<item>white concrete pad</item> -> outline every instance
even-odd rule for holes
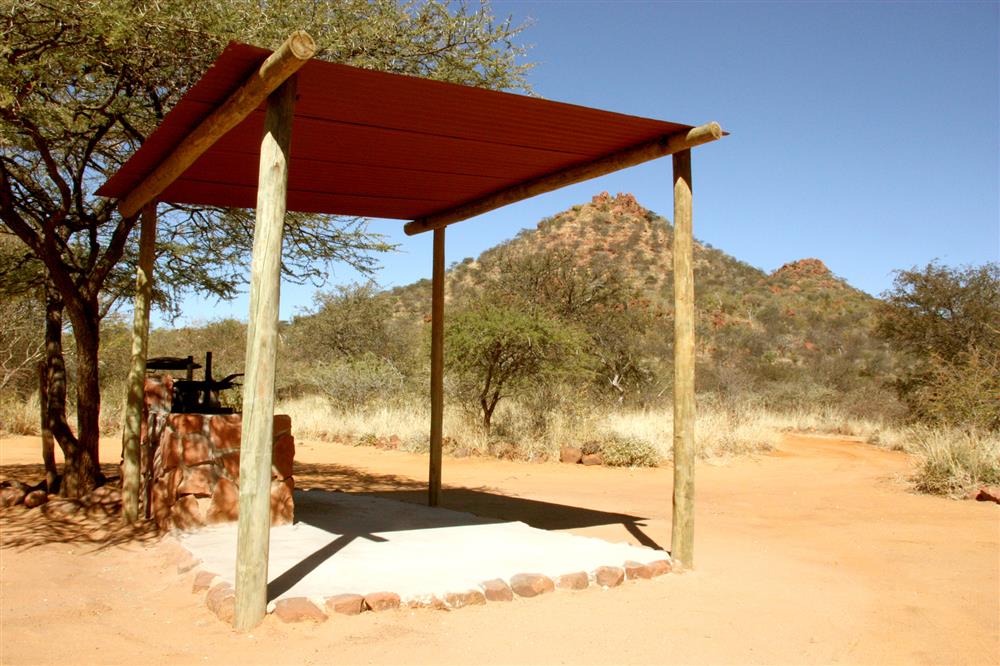
[[[521,522],[504,522],[460,512],[375,497],[314,490],[295,493],[297,524],[272,528],[269,555],[269,599],[308,597],[317,600],[343,593],[395,592],[405,601],[442,598],[445,593],[479,589],[479,582],[500,578],[507,581],[517,573],[539,573],[552,577],[579,571],[591,572],[601,566],[619,566],[630,560],[645,563],[670,558],[665,551],[533,528]],[[235,583],[236,523],[210,527],[177,536],[182,544],[202,562],[201,568],[219,574],[222,580]]]

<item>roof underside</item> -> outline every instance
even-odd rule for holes
[[[413,220],[446,210],[497,191],[671,133],[687,130],[690,126],[625,115],[535,98],[368,70],[314,60],[299,70],[287,199],[287,210]],[[186,94],[132,158],[96,193],[121,199],[143,180],[196,125],[221,103],[271,54],[267,50],[231,43],[204,77]],[[255,207],[258,175],[258,156],[265,112],[264,104],[218,141],[156,199],[163,202],[245,208]]]

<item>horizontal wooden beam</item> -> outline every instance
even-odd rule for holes
[[[403,226],[406,235],[414,235],[443,227],[534,196],[617,171],[719,139],[725,134],[718,123],[712,122],[689,130],[668,135],[624,149],[583,164],[579,164],[498,191],[448,210],[409,222]]]
[[[268,96],[315,55],[317,49],[314,40],[307,32],[300,30],[292,33],[279,48],[266,59],[259,69],[251,74],[244,83],[207,117],[149,174],[117,205],[124,218],[136,214],[143,206],[157,197],[220,138],[236,126],[261,105]]]

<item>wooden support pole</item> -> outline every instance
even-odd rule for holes
[[[432,300],[431,316],[432,320],[431,347],[431,380],[430,384],[431,404],[429,483],[428,506],[438,506],[441,485],[443,418],[443,362],[444,310],[445,254],[445,228],[434,229],[433,240]]]
[[[680,570],[693,567],[695,424],[695,364],[694,303],[691,158],[690,149],[673,154],[674,207],[673,261],[675,314],[674,331],[673,452],[674,467],[671,554],[674,567]]]
[[[139,520],[139,502],[142,480],[140,438],[144,399],[144,386],[148,345],[149,318],[152,290],[153,268],[157,218],[155,201],[143,206],[140,224],[140,241],[132,331],[131,363],[127,383],[127,393],[123,433],[123,518],[126,523],[133,524]]]
[[[478,199],[406,224],[403,229],[407,235],[413,235],[440,228],[530,197],[604,175],[654,159],[679,152],[720,138],[725,134],[718,123],[712,122],[689,130],[668,135],[604,156],[593,161],[563,169],[490,194]]]
[[[296,79],[290,78],[269,97],[261,149],[250,292],[250,305],[246,351],[239,489],[239,514],[236,569],[235,628],[240,631],[250,630],[262,620],[266,612],[269,538],[275,365],[277,352],[282,243],[285,214],[292,125],[296,91]]]
[[[285,42],[222,103],[179,143],[170,154],[125,197],[118,203],[119,210],[124,217],[135,214],[148,202],[160,194],[220,138],[258,108],[266,98],[316,54],[316,43],[306,31],[299,30],[292,33]]]

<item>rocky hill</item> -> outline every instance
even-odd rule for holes
[[[709,391],[752,392],[766,401],[849,402],[863,409],[866,402],[888,400],[884,385],[895,361],[884,345],[869,335],[876,300],[832,273],[819,258],[794,260],[769,274],[704,243],[694,243],[700,389]],[[672,223],[642,206],[633,195],[600,193],[587,202],[543,220],[506,243],[452,265],[447,273],[446,292],[450,301],[460,300],[475,292],[489,274],[496,278],[502,256],[545,253],[569,253],[580,268],[610,266],[624,274],[649,302],[669,317],[672,311]],[[426,280],[390,291],[398,315],[410,317],[426,316],[429,311],[430,283]],[[663,326],[667,337],[671,326]]]

